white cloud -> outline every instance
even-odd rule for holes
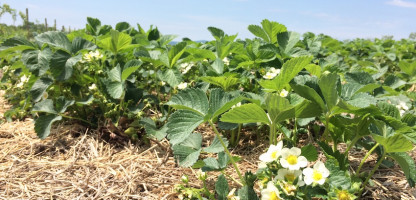
[[[416,9],[416,3],[414,2],[407,1],[401,0],[392,0],[385,3],[387,4],[400,7],[411,8]]]

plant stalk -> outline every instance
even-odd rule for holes
[[[236,171],[239,177],[243,184],[244,185],[245,185],[244,181],[243,176],[242,176],[240,171],[230,152],[224,142],[220,134],[215,126],[211,120],[209,120],[209,123],[213,129],[217,136],[224,149],[228,155],[232,164]]]
[[[372,153],[379,145],[379,143],[376,144],[376,145],[372,147],[373,148],[369,150],[371,151],[367,152],[367,153],[361,162],[357,171],[356,170],[356,175],[360,175],[359,174],[364,163],[367,159]]]
[[[380,159],[376,164],[375,166],[370,173],[363,184],[359,194],[358,197],[362,197],[361,196],[364,190],[366,185],[369,181],[372,176],[373,176],[375,172],[379,167],[384,159],[385,159],[386,153],[386,151],[384,151],[381,158]]]

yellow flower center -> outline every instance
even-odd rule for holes
[[[278,155],[276,154],[279,152],[275,151],[271,153],[271,157],[274,159],[277,159]]]
[[[315,170],[314,169],[313,176],[312,177],[314,181],[318,181],[322,179],[324,177],[322,175],[319,171]]]
[[[293,155],[289,155],[286,159],[289,164],[292,165],[296,165],[298,163],[298,159],[297,156]]]
[[[271,192],[270,197],[270,199],[268,200],[279,200],[280,199],[275,192]]]
[[[294,176],[296,175],[292,174],[289,173],[284,176],[285,177],[287,181],[292,182],[294,181],[296,177]]]
[[[350,197],[347,191],[343,190],[341,191],[337,194],[338,198],[338,200],[350,200]]]
[[[286,194],[291,195],[295,194],[293,193],[296,189],[297,188],[290,184],[284,184],[283,190],[284,189],[286,193]]]

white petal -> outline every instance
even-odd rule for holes
[[[288,172],[288,170],[286,169],[279,169],[278,172],[277,176],[275,177],[279,180],[284,180],[285,176]]]
[[[287,148],[283,148],[282,151],[281,156],[286,159],[289,155],[292,155],[289,149]]]
[[[312,177],[313,173],[313,169],[308,167],[309,168],[305,168],[303,171],[304,176],[305,174],[305,178],[308,177]]]
[[[306,167],[308,163],[307,159],[303,156],[299,156],[298,159],[298,164],[301,168]]]
[[[289,165],[288,169],[291,170],[299,170],[300,168],[301,167],[297,164],[295,165]]]
[[[283,147],[283,141],[279,141],[276,146],[276,148],[280,150],[281,151]]]
[[[299,156],[301,153],[301,149],[296,147],[293,147],[290,149],[293,154],[294,155]]]
[[[287,168],[291,167],[290,166],[290,165],[287,161],[286,159],[282,158],[281,157],[280,162],[282,166],[282,167]]]
[[[308,185],[312,184],[313,180],[312,177],[308,176],[305,176],[304,179],[305,184]]]
[[[260,161],[265,162],[271,162],[274,160],[272,159],[271,158],[270,153],[269,155],[266,151],[266,153],[261,154],[259,158]]]
[[[323,185],[324,184],[326,179],[324,178],[321,179],[316,182],[321,185]]]

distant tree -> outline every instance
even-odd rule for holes
[[[416,38],[416,32],[412,32],[411,34],[410,32],[409,39],[415,40]]]
[[[2,4],[4,5],[0,6],[0,18],[5,14],[7,13],[11,15],[14,22],[16,21],[17,14],[15,9],[13,9],[7,4]]]

